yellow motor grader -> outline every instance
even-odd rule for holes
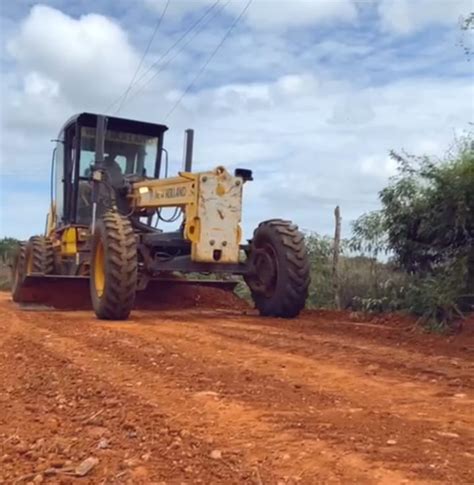
[[[113,320],[127,319],[133,307],[137,292],[143,291],[152,281],[193,273],[242,275],[250,290],[252,298],[261,315],[290,318],[296,316],[305,305],[309,282],[309,263],[303,235],[292,222],[279,219],[268,220],[259,224],[250,241],[242,244],[241,215],[243,185],[253,179],[251,170],[238,169],[232,174],[221,166],[206,172],[192,172],[193,130],[186,130],[183,172],[168,178],[168,153],[163,147],[164,135],[168,128],[163,125],[88,113],[74,115],[61,129],[53,155],[51,174],[51,208],[47,218],[45,234],[32,237],[18,248],[13,266],[13,299],[20,302],[28,300],[32,288],[39,287],[47,293],[53,281],[57,283],[54,288],[66,295],[70,283],[88,281],[92,306],[98,318]],[[156,221],[177,222],[179,217],[182,221],[176,230],[166,232],[157,227]],[[174,214],[166,219],[163,213],[164,208],[174,208]]]

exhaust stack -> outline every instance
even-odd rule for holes
[[[185,172],[191,172],[192,170],[193,153],[194,135],[194,129],[185,129],[184,148],[184,158],[183,162],[184,166],[183,168]]]

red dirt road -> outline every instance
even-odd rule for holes
[[[187,484],[390,484],[407,483],[474,484],[474,322],[468,322],[465,333],[454,337],[425,336],[400,319],[353,323],[345,313],[309,312],[294,321],[258,318],[254,312],[221,308],[218,298],[213,309],[197,308],[136,311],[127,323],[98,322],[90,312],[22,311],[11,302],[7,294],[0,295],[0,483]],[[74,476],[77,466],[87,458],[96,458],[95,465],[81,479]]]

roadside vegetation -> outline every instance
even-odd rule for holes
[[[19,241],[16,238],[5,237],[0,240],[0,290],[10,290],[10,269],[9,265],[14,250],[16,246]]]
[[[443,330],[462,320],[464,311],[472,311],[474,302],[474,141],[471,136],[458,141],[442,161],[392,152],[391,156],[398,164],[397,173],[379,195],[381,210],[363,215],[352,224],[352,237],[341,244],[339,279],[339,299],[343,308],[372,312],[403,310],[416,314],[422,323],[434,330]],[[313,278],[309,301],[312,306],[333,306],[336,300],[331,280],[332,242],[330,238],[309,234],[308,242],[313,268]]]

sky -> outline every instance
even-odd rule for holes
[[[333,234],[335,205],[341,205],[344,236],[350,233],[350,222],[364,213],[379,208],[378,193],[397,169],[389,154],[390,149],[442,158],[457,137],[470,130],[474,115],[474,58],[469,62],[460,44],[472,45],[472,39],[460,29],[460,21],[474,9],[472,0],[253,0],[242,16],[247,0],[171,0],[163,16],[167,0],[46,0],[40,3],[28,0],[2,1],[0,16],[1,45],[0,132],[0,236],[24,238],[43,232],[49,201],[49,173],[54,139],[65,121],[74,113],[89,111],[166,124],[169,128],[164,144],[170,153],[170,174],[176,174],[182,167],[183,133],[186,128],[195,128],[194,170],[202,171],[222,164],[232,170],[238,167],[253,169],[254,180],[244,186],[243,231],[248,238],[259,221],[278,217],[292,220],[306,231]],[[220,48],[216,50],[231,26],[235,25]],[[152,37],[161,16],[161,21],[151,44]]]

